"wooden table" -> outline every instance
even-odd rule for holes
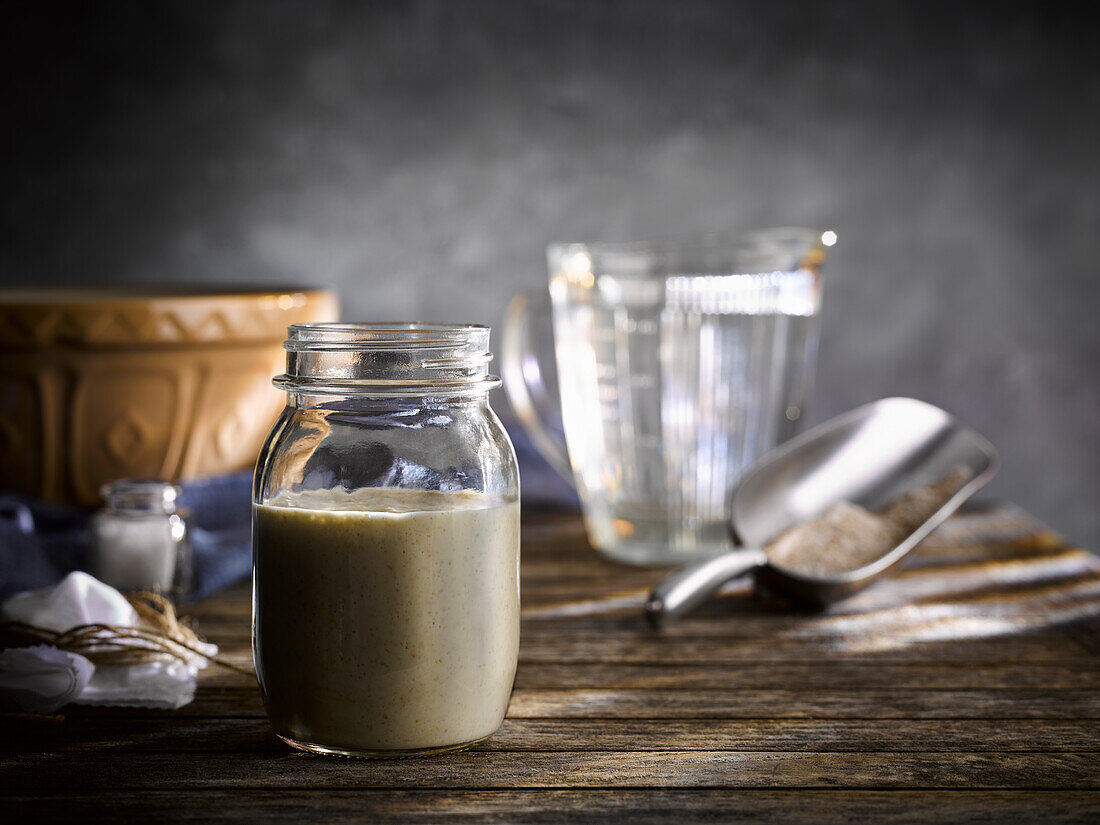
[[[737,584],[703,611],[658,634],[639,619],[642,598],[660,573],[603,563],[586,547],[579,519],[572,515],[525,516],[521,663],[507,721],[489,742],[470,752],[428,759],[382,762],[320,758],[293,753],[271,735],[253,679],[218,668],[204,672],[195,702],[176,712],[68,708],[63,721],[4,719],[1,809],[27,818],[7,822],[86,817],[93,819],[296,821],[300,819],[435,822],[450,816],[497,822],[623,821],[628,823],[859,821],[1100,822],[1100,669],[1100,560],[1059,540],[1017,509],[996,506],[956,517],[929,539],[901,573],[827,614],[796,613],[780,600],[752,595],[746,583]],[[196,608],[200,630],[238,663],[249,662],[249,598],[243,587]]]

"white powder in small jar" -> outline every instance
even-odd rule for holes
[[[139,590],[153,590],[163,593],[170,592],[175,582],[179,541],[176,533],[179,516],[166,517],[162,514],[152,514],[145,516],[131,516],[124,518],[98,519],[93,535],[91,569],[100,580],[122,591]]]

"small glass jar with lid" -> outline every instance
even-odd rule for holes
[[[274,380],[287,394],[287,404],[261,452],[255,476],[253,516],[253,642],[256,670],[267,712],[277,734],[291,745],[311,752],[374,757],[430,754],[470,746],[494,733],[505,716],[516,669],[519,638],[519,482],[514,450],[487,397],[500,380],[489,374],[489,328],[475,325],[377,324],[301,324],[288,329],[286,373]]]
[[[121,479],[102,486],[101,492],[106,506],[93,516],[90,525],[90,572],[105,583],[122,591],[155,591],[179,601],[189,593],[192,576],[192,556],[186,514],[178,505],[180,488],[166,481],[155,479]]]

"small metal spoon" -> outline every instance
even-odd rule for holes
[[[856,593],[891,568],[995,474],[997,453],[989,442],[936,406],[911,398],[887,398],[863,406],[825,422],[768,453],[743,476],[731,494],[731,531],[739,549],[673,572],[654,588],[645,607],[647,617],[656,627],[686,613],[710,597],[723,583],[752,571],[758,582],[820,608]],[[909,491],[928,485],[959,468],[967,470],[970,479],[942,506],[903,541],[871,563],[840,574],[810,575],[772,565],[762,548],[784,530],[817,517],[844,500],[873,510]]]

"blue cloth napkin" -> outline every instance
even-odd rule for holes
[[[518,420],[506,413],[501,416],[515,449],[520,470],[522,507],[530,509],[577,509],[580,505],[576,490],[560,476],[546,461],[538,451]]]
[[[52,504],[19,494],[0,492],[0,599],[24,590],[53,585],[71,571],[87,568],[89,547],[88,523],[93,511]],[[190,511],[190,528],[194,564],[193,599],[199,599],[248,576],[250,571],[251,472],[228,475],[184,482],[179,504]]]
[[[88,523],[93,511],[49,503],[16,493],[0,492],[0,599],[21,591],[51,585],[73,570],[87,569],[89,548]],[[251,564],[251,471],[183,482],[179,503],[189,511],[194,567],[193,589],[189,599],[198,600],[249,577]],[[520,464],[523,506],[527,508],[578,507],[576,492],[543,460],[517,422],[507,421]]]

